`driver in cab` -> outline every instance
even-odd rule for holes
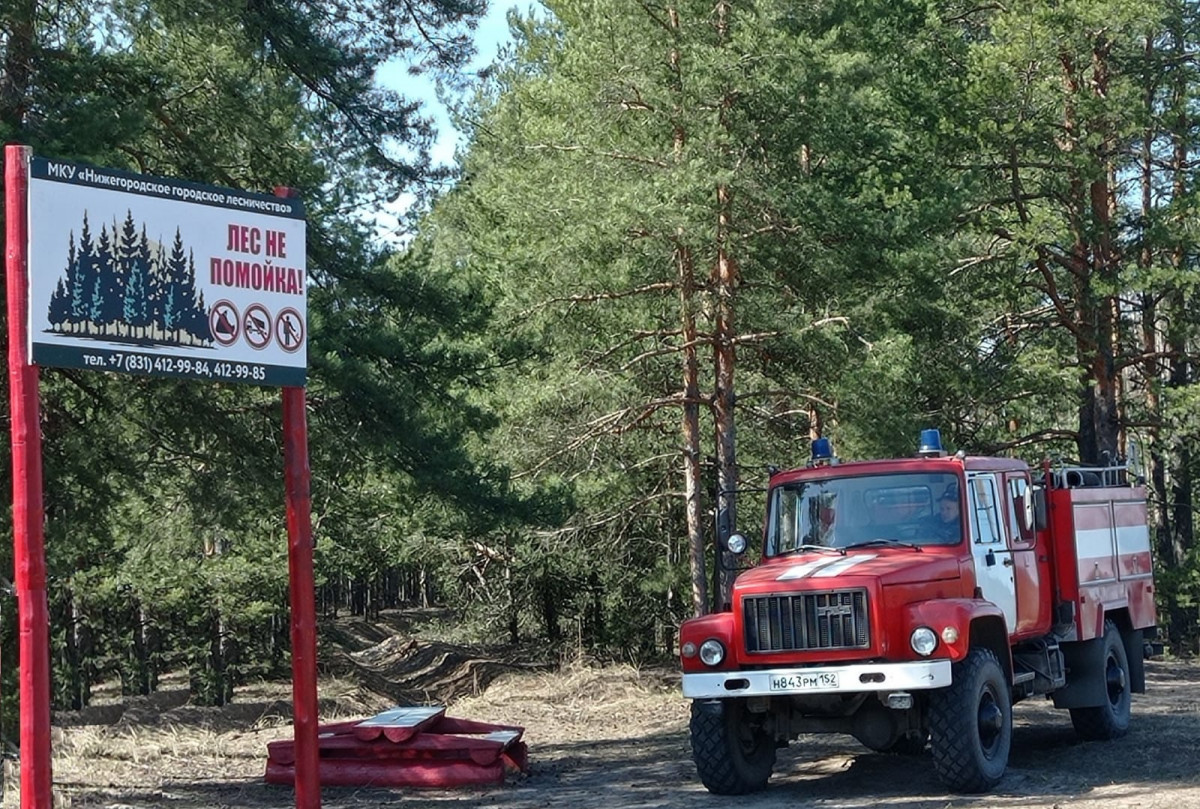
[[[947,489],[938,500],[938,511],[934,523],[933,532],[935,539],[948,542],[958,540],[961,536],[960,509],[959,500],[955,491]]]

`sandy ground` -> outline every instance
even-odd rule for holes
[[[329,788],[323,790],[323,807],[439,807],[454,805],[503,809],[652,807],[664,809],[739,806],[773,809],[801,807],[901,807],[905,809],[976,807],[1200,809],[1200,664],[1152,661],[1148,666],[1149,693],[1135,697],[1132,732],[1118,741],[1085,743],[1076,740],[1067,715],[1036,699],[1016,708],[1017,726],[1008,774],[993,794],[969,797],[947,793],[936,780],[928,757],[912,758],[872,753],[847,736],[807,736],[782,752],[770,786],[764,793],[733,800],[710,796],[697,781],[686,734],[688,706],[669,672],[646,672],[626,667],[569,669],[558,673],[506,675],[480,694],[452,704],[452,715],[523,725],[530,750],[531,771],[497,787],[439,791]],[[291,789],[263,783],[267,741],[289,737],[287,684],[267,684],[239,691],[237,705],[207,710],[177,704],[183,692],[166,691],[137,704],[58,718],[54,738],[54,782],[58,806],[118,809],[282,808],[296,805]],[[387,705],[387,700],[341,680],[322,683],[322,721],[370,714]],[[15,773],[10,769],[4,805],[17,806]]]

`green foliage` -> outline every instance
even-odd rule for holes
[[[678,454],[682,342],[677,257],[686,252],[699,280],[694,306],[700,330],[702,396],[709,397],[717,289],[708,277],[722,250],[734,258],[740,462],[747,471],[800,458],[796,437],[813,419],[866,421],[873,415],[854,369],[871,362],[874,331],[892,326],[860,292],[871,287],[883,300],[906,256],[926,238],[955,192],[929,169],[933,137],[918,131],[908,97],[932,105],[942,87],[922,88],[907,71],[924,67],[910,46],[923,21],[917,15],[890,28],[824,11],[800,19],[791,5],[766,2],[728,8],[722,29],[712,3],[678,3],[662,9],[548,2],[546,16],[514,23],[518,45],[462,119],[472,122],[473,139],[456,189],[441,200],[423,230],[431,236],[434,262],[496,290],[496,310],[503,328],[541,351],[540,363],[501,374],[499,449],[519,482],[550,472],[570,484],[577,509],[562,531],[577,541],[561,553],[585,557],[613,601],[591,625],[629,627],[642,653],[667,646],[669,628],[690,606],[680,568],[686,557]],[[584,587],[569,588],[559,607],[577,619],[595,606]],[[629,649],[629,637],[606,630],[586,638],[597,648]],[[718,186],[728,191],[727,227],[719,236]],[[869,32],[884,53],[867,51],[860,43]],[[524,535],[519,544],[536,550],[537,536]],[[577,581],[562,560],[557,575]],[[708,495],[718,484],[709,463]]]
[[[370,240],[368,226],[379,204],[403,193],[424,194],[445,178],[425,155],[433,131],[416,102],[373,84],[376,68],[396,57],[422,70],[448,76],[467,59],[469,31],[484,4],[470,0],[429,0],[399,5],[358,0],[322,4],[201,2],[91,3],[79,0],[54,7],[19,1],[0,10],[6,70],[0,80],[0,134],[46,155],[260,191],[284,182],[300,190],[309,213],[310,445],[320,581],[377,577],[415,555],[409,544],[420,531],[435,547],[478,527],[522,518],[526,505],[511,493],[503,465],[467,450],[494,426],[494,417],[468,397],[509,354],[492,355],[477,335],[489,324],[489,309],[476,292],[423,266],[419,253],[392,258]],[[53,370],[42,375],[49,595],[53,617],[56,703],[65,707],[86,702],[90,683],[117,674],[128,692],[151,691],[165,667],[187,665],[198,702],[223,703],[238,681],[287,671],[287,571],[278,393],[249,387],[220,387]],[[118,236],[112,225],[79,233],[78,256],[129,248],[122,296],[104,294],[88,266],[59,295],[58,320],[120,318],[141,324],[158,317],[172,329],[186,328],[193,265],[178,248],[150,256],[130,219]],[[14,671],[12,624],[4,624],[4,674]]]
[[[702,345],[714,331],[715,286],[703,279],[723,248],[738,263],[735,311],[739,457],[747,480],[764,463],[793,464],[803,460],[805,433],[830,433],[848,457],[910,454],[918,428],[939,425],[954,448],[1099,460],[1101,450],[1120,454],[1133,424],[1146,423],[1163,479],[1191,513],[1190,443],[1162,403],[1191,375],[1194,242],[1179,226],[1190,220],[1192,132],[1185,109],[1196,83],[1183,53],[1195,26],[1183,4],[1090,2],[973,7],[951,2],[796,6],[764,1],[744,4],[678,2],[656,7],[548,1],[543,15],[512,20],[516,45],[460,116],[472,135],[459,183],[424,225],[436,262],[494,290],[499,321],[541,353],[538,366],[502,376],[500,449],[519,481],[550,473],[571,485],[577,507],[566,528],[580,543],[551,555],[585,553],[620,605],[643,603],[620,580],[627,564],[654,605],[637,624],[643,638],[678,615],[683,515],[679,507],[680,292],[674,260],[684,248],[701,271],[696,307]],[[577,583],[560,600],[565,613],[581,615],[584,589],[568,569],[554,574]],[[1162,528],[1180,549],[1193,543],[1180,518]],[[728,232],[719,231],[717,187],[729,192]],[[714,389],[703,344],[701,396]],[[537,537],[523,534],[517,544],[540,554]],[[1185,138],[1184,159],[1168,160]],[[1150,200],[1138,207],[1139,182]]]

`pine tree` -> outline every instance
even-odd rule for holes
[[[164,300],[163,302],[167,258],[165,246],[160,239],[155,245],[149,256],[148,294],[151,335],[156,342],[167,338],[163,326],[164,317],[163,312]],[[146,238],[145,227],[143,226],[142,240],[149,244]]]
[[[49,305],[48,320],[52,328],[56,331],[62,331],[70,316],[70,297],[68,293],[66,283],[63,279],[59,279],[55,286],[55,290],[51,297]]]
[[[138,262],[133,262],[130,268],[125,290],[122,313],[122,321],[131,328],[131,336],[144,336],[144,330],[151,322],[151,307],[148,288],[149,280],[145,264]],[[134,330],[141,329],[140,334]]]
[[[98,308],[92,320],[100,327],[102,333],[108,335],[119,335],[119,324],[123,317],[125,289],[128,271],[128,265],[125,259],[127,247],[122,240],[122,235],[115,221],[110,234],[106,224],[103,228],[98,246],[99,268],[97,287],[99,291]]]
[[[187,271],[188,256],[185,254],[181,234],[178,227],[170,254],[165,260],[162,287],[162,323],[164,330],[178,340],[180,331],[183,327],[191,302],[188,296]]]
[[[182,327],[197,341],[203,344],[211,344],[213,340],[207,307],[204,302],[203,293],[197,290],[195,284],[195,272],[194,253],[189,249],[187,263],[183,267],[182,275],[178,290],[180,297],[180,311]]]
[[[93,243],[89,227],[88,218],[85,212],[81,233],[80,244],[75,269],[69,276],[70,310],[70,319],[72,323],[79,324],[91,320],[91,298],[97,271],[96,247]]]
[[[62,331],[71,314],[71,296],[68,290],[72,280],[79,271],[79,256],[76,250],[73,230],[69,235],[68,259],[65,270],[65,280],[60,278],[51,297],[49,305],[48,320],[54,330]]]

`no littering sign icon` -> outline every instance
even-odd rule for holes
[[[280,311],[275,322],[275,336],[280,348],[289,353],[294,353],[304,345],[304,321],[299,312],[289,307]]]

